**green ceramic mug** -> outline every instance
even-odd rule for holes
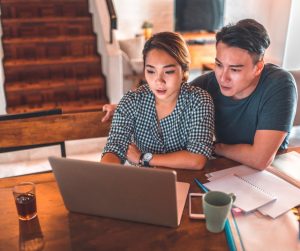
[[[232,205],[236,198],[234,194],[227,194],[223,192],[219,191],[210,191],[203,195],[202,199],[203,211],[205,216],[206,224],[207,229],[211,232],[216,233],[223,231],[227,217],[232,207]]]

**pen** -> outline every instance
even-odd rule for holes
[[[230,251],[235,251],[237,250],[236,247],[233,237],[228,220],[228,218],[225,223],[225,232],[226,238]],[[199,187],[205,192],[208,192],[208,190],[196,177],[194,180]]]
[[[194,179],[196,183],[204,192],[208,192],[208,189],[196,178]]]

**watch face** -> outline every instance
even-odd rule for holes
[[[143,157],[143,160],[149,162],[152,158],[152,154],[150,153],[145,153]]]

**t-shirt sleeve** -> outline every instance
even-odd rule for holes
[[[187,150],[191,152],[201,154],[209,158],[211,157],[213,148],[214,121],[214,106],[211,97],[207,94],[204,99],[200,102],[196,102],[190,114],[190,118],[188,139]]]
[[[128,146],[130,144],[135,124],[135,115],[134,110],[136,99],[134,93],[128,92],[121,100],[114,114],[106,146],[105,146],[102,154],[109,152],[113,153],[120,157],[122,163],[125,163]]]
[[[278,79],[279,83],[272,85],[263,97],[259,115],[258,122],[257,130],[275,130],[289,132],[291,129],[295,114],[296,110],[297,100],[297,92],[295,84],[293,80],[285,78]]]

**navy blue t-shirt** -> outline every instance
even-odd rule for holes
[[[287,136],[280,147],[280,149],[286,149],[288,145],[288,137],[292,126],[296,111],[297,101],[297,92],[295,80],[290,73],[272,64],[266,64],[262,72],[258,85],[252,94],[245,98],[237,100],[222,95],[214,73],[212,72],[202,75],[191,82],[192,85],[199,86],[208,92],[212,96],[215,107],[215,134],[217,142],[228,144],[253,144],[255,134],[256,130],[275,130],[288,132]]]

